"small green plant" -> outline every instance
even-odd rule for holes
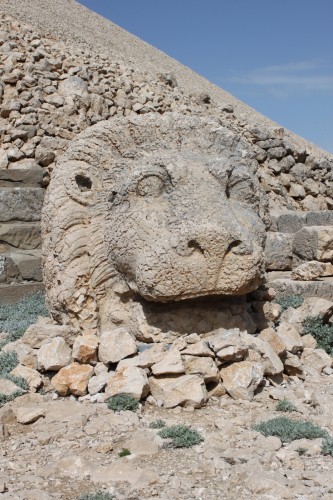
[[[283,312],[289,308],[296,308],[300,307],[303,303],[304,301],[304,297],[300,295],[292,295],[283,298],[275,299],[275,301],[274,302],[280,305],[282,309],[282,313]]]
[[[6,339],[1,341],[1,348],[7,343],[19,339],[25,332],[28,327],[35,322],[38,316],[49,316],[46,308],[44,295],[39,292],[26,297],[14,304],[4,305],[0,305],[0,332],[5,332],[8,334]]]
[[[86,494],[79,497],[79,500],[113,500],[115,497],[112,495],[108,493],[105,493],[100,490],[95,493],[87,494]]]
[[[323,440],[322,448],[321,450],[324,455],[329,455],[333,457],[333,439],[330,435]]]
[[[164,427],[165,427],[166,423],[162,420],[160,419],[156,419],[158,420],[153,421],[149,424],[149,428],[154,429],[160,429]]]
[[[0,376],[3,376],[9,374],[19,363],[16,352],[12,352],[6,353],[0,352]]]
[[[131,455],[131,453],[129,449],[125,448],[123,448],[118,454],[119,457],[123,457]]]
[[[278,436],[283,442],[288,442],[299,439],[304,439],[329,438],[328,432],[308,421],[300,421],[292,420],[286,417],[277,417],[265,422],[261,422],[254,427],[255,430],[261,433],[266,437],[271,436]]]
[[[297,451],[299,455],[302,456],[307,452],[307,448],[302,447],[298,447],[300,448],[296,449],[296,453]]]
[[[329,355],[333,356],[333,324],[324,324],[322,317],[318,316],[313,318],[306,318],[303,322],[303,334],[310,334],[316,339],[318,347],[326,351]]]
[[[289,412],[296,411],[296,408],[294,404],[288,400],[280,400],[277,404],[275,409],[277,410],[275,411],[285,412]]]
[[[172,439],[171,446],[175,448],[188,448],[201,443],[204,439],[199,432],[186,426],[182,425],[174,425],[176,426],[165,427],[157,434],[164,439]]]
[[[11,401],[24,394],[23,391],[17,391],[13,393],[9,395],[8,395],[1,393],[0,394],[0,407],[4,406],[7,403]]]
[[[120,393],[120,394],[113,396],[110,397],[107,401],[108,408],[114,411],[128,410],[132,411],[136,411],[138,407],[139,403],[139,402],[130,395],[125,393]]]

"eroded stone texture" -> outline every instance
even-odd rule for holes
[[[249,146],[215,120],[196,116],[190,117],[171,113],[161,116],[147,115],[100,123],[88,129],[73,141],[53,174],[43,214],[44,270],[48,304],[53,317],[62,323],[72,323],[84,330],[111,329],[125,324],[137,338],[150,342],[163,332],[192,333],[203,317],[199,310],[195,325],[183,325],[192,318],[194,308],[185,304],[190,313],[187,317],[181,309],[177,325],[172,311],[163,312],[163,303],[217,295],[242,295],[257,288],[262,280],[264,265],[265,224],[267,220],[266,200],[255,174],[258,165]],[[227,323],[220,319],[211,325],[201,326],[204,334]]]

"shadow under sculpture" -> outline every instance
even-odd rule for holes
[[[213,119],[169,113],[162,116],[154,114],[101,122],[89,128],[73,140],[54,172],[48,189],[42,217],[43,245],[43,263],[47,302],[51,314],[59,323],[70,324],[86,332],[104,331],[124,326],[139,340],[147,342],[166,340],[170,341],[181,335],[195,332],[203,336],[219,328],[238,327],[250,331],[255,329],[244,300],[229,297],[240,297],[256,289],[262,281],[264,273],[264,250],[266,227],[268,223],[267,201],[256,176],[257,162],[249,144]]]

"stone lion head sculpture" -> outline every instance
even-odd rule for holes
[[[83,329],[94,329],[107,322],[108,313],[117,307],[120,315],[122,307],[137,297],[141,300],[163,302],[217,295],[242,295],[256,289],[261,282],[264,270],[264,248],[267,219],[267,203],[256,176],[257,163],[249,145],[214,119],[170,113],[162,116],[155,114],[118,119],[98,123],[82,133],[73,140],[54,172],[48,189],[42,217],[43,245],[43,265],[48,306],[53,317],[63,323],[72,323]]]

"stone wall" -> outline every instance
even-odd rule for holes
[[[156,75],[155,79],[117,62],[84,49],[69,47],[51,35],[41,34],[6,15],[1,15],[0,46],[0,132],[1,136],[0,155],[0,300],[8,300],[10,289],[15,295],[37,289],[42,280],[40,265],[40,214],[44,191],[59,157],[66,149],[69,141],[85,128],[102,120],[111,120],[117,116],[176,111],[186,114],[204,114],[217,117],[221,123],[241,136],[253,146],[259,166],[257,174],[264,189],[269,197],[271,210],[324,211],[333,209],[333,160],[329,154],[323,156],[319,150],[310,154],[287,138],[282,128],[254,127],[236,116],[231,104],[215,104],[207,93],[186,94],[177,87],[177,75],[170,74]],[[291,239],[279,230],[285,236],[270,236],[268,245],[277,241],[284,251],[291,252]],[[285,256],[282,271],[291,271],[291,261],[296,262],[296,257]],[[269,270],[276,271],[275,264],[269,262]]]

